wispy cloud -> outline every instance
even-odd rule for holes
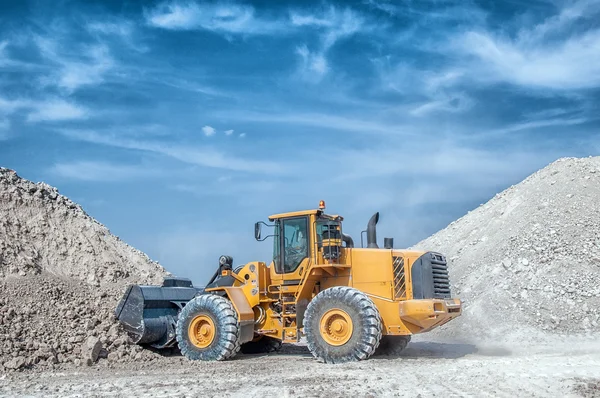
[[[207,125],[201,128],[205,136],[210,137],[216,134],[216,130],[212,127]]]
[[[37,100],[31,99],[18,99],[10,100],[0,97],[0,116],[5,115],[10,115],[19,110],[25,110],[28,112],[27,121],[32,123],[50,121],[75,120],[87,119],[90,115],[89,110],[75,103],[64,100],[60,98],[54,98]]]
[[[308,27],[315,29],[319,32],[320,42],[319,47],[311,51],[306,44],[297,47],[296,53],[301,57],[300,72],[309,80],[319,80],[328,72],[329,68],[328,62],[326,56],[328,51],[334,46],[336,42],[344,38],[349,37],[366,28],[364,18],[359,14],[351,9],[347,8],[341,10],[332,6],[326,8],[313,13],[308,13],[301,11],[292,11],[290,15],[291,24],[298,27]]]
[[[583,89],[600,86],[600,29],[596,26],[585,22],[600,19],[600,4],[596,1],[580,0],[564,3],[557,13],[536,24],[520,28],[517,34],[510,36],[505,33],[484,29],[472,29],[468,32],[459,34],[450,40],[451,45],[443,51],[460,55],[463,69],[469,72],[462,77],[475,81],[487,83],[507,83],[524,87],[560,90]]]
[[[253,6],[231,3],[210,4],[187,1],[169,1],[160,4],[154,8],[146,11],[146,22],[151,26],[172,30],[192,30],[199,29],[228,34],[242,34],[253,35],[268,34],[282,30],[284,23],[278,20],[264,19],[256,16],[256,11]]]
[[[37,36],[35,41],[42,55],[48,60],[58,67],[56,72],[52,76],[47,76],[43,79],[43,83],[47,85],[55,85],[69,92],[72,92],[83,86],[94,85],[101,84],[104,80],[106,74],[116,65],[107,46],[102,44],[84,45],[79,46],[79,48],[73,49],[72,44],[67,47],[65,41],[57,40],[52,38]]]
[[[553,39],[558,34],[570,29],[574,23],[588,21],[596,19],[597,15],[600,11],[600,3],[595,0],[574,0],[561,4],[562,7],[557,14],[547,18],[542,22],[531,27],[525,27],[520,30],[519,35],[519,41],[525,43],[530,43],[534,44],[540,40],[547,39]]]
[[[443,111],[444,112],[458,113],[470,109],[474,101],[468,96],[463,93],[456,92],[448,94],[441,92],[443,93],[435,93],[429,101],[419,105],[408,113],[414,116],[425,116],[430,114],[430,113]]]
[[[408,115],[422,117],[437,113],[458,113],[470,110],[475,102],[466,90],[455,87],[465,74],[462,70],[452,70],[434,71],[426,70],[401,62],[393,64],[388,55],[371,60],[378,74],[381,90],[392,92],[402,95],[405,103],[404,108]]]
[[[59,99],[39,102],[31,102],[30,105],[33,110],[26,119],[30,122],[55,121],[86,119],[89,115],[89,111],[81,106]]]
[[[58,130],[63,135],[76,140],[132,150],[155,153],[189,164],[219,169],[247,172],[270,174],[282,174],[287,171],[283,165],[274,162],[249,159],[230,153],[226,153],[213,147],[192,145],[174,144],[163,142],[128,139],[112,134],[101,134],[87,130],[65,130]]]
[[[494,35],[487,32],[469,32],[455,42],[456,48],[464,54],[473,56],[479,62],[473,65],[474,77],[484,81],[499,82],[506,82],[522,86],[555,89],[580,89],[600,86],[600,30],[594,30],[584,34],[567,38],[557,43],[525,43]]]
[[[472,24],[476,24],[481,22],[485,19],[486,14],[482,9],[475,6],[472,1],[450,0],[422,0],[417,2],[407,1],[403,2],[395,1],[385,1],[367,0],[362,2],[374,10],[385,13],[392,17],[399,17],[410,18],[413,24],[428,25],[434,22],[438,24],[445,22],[468,22]]]
[[[160,170],[151,168],[146,165],[136,165],[112,163],[101,161],[89,161],[62,162],[54,164],[50,169],[50,173],[62,178],[82,181],[105,182],[109,182],[131,180],[139,180],[147,178],[156,177],[165,173]]]
[[[21,108],[27,107],[30,102],[18,99],[8,99],[0,97],[0,114],[10,114]]]
[[[561,126],[572,126],[582,124],[589,122],[589,118],[583,117],[565,117],[561,118],[549,118],[534,120],[529,120],[509,125],[499,129],[493,130],[488,133],[489,138],[490,136],[511,133],[522,131],[531,131],[539,128]]]
[[[366,115],[362,118],[323,113],[277,113],[273,112],[269,113],[263,113],[247,111],[228,111],[226,114],[234,120],[284,124],[288,125],[317,127],[321,128],[341,131],[346,133],[371,134],[381,134],[408,137],[416,135],[413,128],[408,125],[395,121],[387,121],[383,120],[379,117]]]
[[[308,80],[320,80],[329,70],[328,62],[323,52],[311,52],[305,44],[296,48],[296,53],[301,57],[300,70],[303,76]]]
[[[128,47],[139,52],[145,52],[149,50],[149,47],[138,39],[138,33],[137,24],[133,21],[122,18],[113,18],[106,20],[89,22],[86,26],[87,31],[99,38],[109,37],[118,39]]]
[[[234,130],[227,130],[224,132],[226,136],[229,136],[233,134]]]

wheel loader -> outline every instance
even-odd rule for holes
[[[451,295],[446,259],[441,253],[393,249],[393,239],[385,237],[383,249],[377,245],[376,228],[380,213],[373,214],[361,236],[361,248],[355,247],[353,239],[342,231],[343,217],[325,213],[325,204],[322,200],[317,209],[276,214],[269,217],[270,225],[260,221],[255,224],[255,238],[259,241],[273,238],[273,260],[269,263],[256,261],[235,267],[230,256],[221,256],[217,270],[204,288],[194,287],[188,278],[166,278],[161,286],[129,286],[115,311],[117,317],[134,342],[160,348],[178,346],[187,359],[209,361],[230,359],[238,353],[264,353],[278,350],[283,343],[297,343],[304,336],[312,356],[325,363],[340,363],[367,359],[378,350],[402,350],[408,343],[412,335],[429,331],[461,315],[461,301]],[[272,227],[272,234],[262,238],[262,226]],[[363,249],[362,236],[366,231],[366,245]]]

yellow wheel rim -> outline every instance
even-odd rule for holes
[[[351,317],[344,311],[339,309],[333,309],[328,311],[321,317],[320,324],[320,329],[321,335],[326,342],[331,345],[338,346],[343,345],[349,341],[353,332],[353,325]]]
[[[205,315],[197,315],[191,322],[188,329],[188,335],[192,344],[198,348],[204,349],[210,345],[213,341],[215,337],[216,331],[215,326],[213,320],[209,316]]]

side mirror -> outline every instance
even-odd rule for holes
[[[262,240],[261,239],[261,229],[262,223],[260,222],[256,222],[255,225],[255,239],[258,241]]]

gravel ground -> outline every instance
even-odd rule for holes
[[[213,363],[192,363],[177,357],[169,357],[159,366],[124,366],[108,369],[100,367],[38,373],[11,374],[0,379],[0,396],[65,397],[128,397],[132,396],[193,397],[262,397],[266,395],[286,397],[304,397],[321,396],[342,397],[357,396],[444,397],[465,396],[482,397],[599,396],[594,379],[600,375],[600,344],[596,341],[557,341],[549,340],[534,346],[511,346],[449,342],[430,342],[421,340],[413,342],[399,357],[374,357],[367,361],[341,365],[327,365],[316,362],[304,346],[285,347],[281,353],[264,356],[241,355],[232,361]]]
[[[126,284],[135,281],[156,282],[166,271],[139,252],[123,243],[54,188],[20,179],[14,172],[0,168],[0,396],[64,397],[195,396],[243,397],[284,396],[406,396],[410,397],[451,396],[549,397],[560,396],[600,397],[600,343],[598,337],[600,318],[600,182],[600,158],[561,159],[500,194],[421,243],[416,247],[447,254],[454,294],[465,301],[463,316],[430,333],[417,337],[399,357],[375,357],[359,363],[328,365],[316,363],[304,345],[288,345],[279,353],[266,356],[241,355],[230,361],[214,363],[190,362],[174,352],[167,355],[130,345],[110,315]]]

